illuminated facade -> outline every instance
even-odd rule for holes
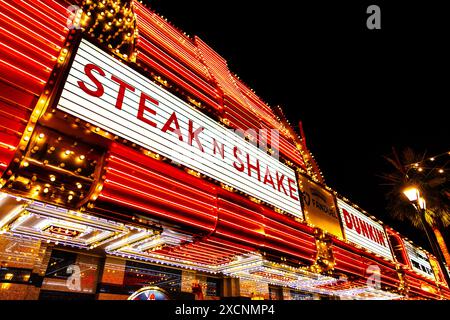
[[[304,142],[293,130],[280,108],[271,108],[229,70],[225,60],[198,37],[188,37],[138,1],[66,1],[60,0],[0,2],[0,277],[0,299],[217,299],[228,297],[295,300],[312,299],[450,299],[450,293],[436,259],[326,186],[320,171]]]

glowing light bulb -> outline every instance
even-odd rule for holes
[[[85,156],[84,155],[80,155],[79,158],[80,160],[84,160],[85,158]]]
[[[65,156],[66,154],[67,156],[71,154],[71,151],[70,150],[66,150],[65,152]]]
[[[45,136],[45,134],[41,133],[39,135],[40,140],[41,138],[42,140]]]
[[[50,181],[54,182],[56,179],[57,178],[53,175],[50,176]]]

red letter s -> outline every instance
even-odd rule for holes
[[[235,146],[233,150],[234,155],[236,159],[239,163],[239,166],[238,164],[235,160],[233,163],[233,165],[235,169],[241,172],[243,172],[245,168],[244,163],[239,157],[239,156],[241,153],[240,149],[239,148]]]
[[[94,64],[90,63],[90,64],[85,65],[84,72],[95,85],[98,88],[95,90],[90,90],[83,81],[78,81],[78,84],[81,89],[88,94],[93,96],[96,97],[100,97],[102,96],[104,92],[104,88],[100,81],[96,78],[92,72],[94,70],[98,72],[101,76],[105,76],[105,73],[101,68]]]

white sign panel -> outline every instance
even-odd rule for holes
[[[416,247],[407,241],[404,241],[405,247],[413,269],[417,272],[431,279],[435,280],[435,276],[429,261],[428,256],[424,251]]]
[[[362,247],[391,260],[393,260],[393,256],[389,244],[385,231],[382,225],[374,221],[340,199],[338,199],[338,205],[344,229],[345,237],[348,240]]]
[[[299,217],[303,218],[300,205],[296,177],[293,170],[250,143],[234,132],[226,128],[151,81],[123,63],[118,61],[87,41],[82,40],[75,57],[62,93],[57,108],[97,126],[107,131],[160,154],[174,161],[226,184]]]

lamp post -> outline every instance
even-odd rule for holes
[[[420,217],[423,229],[424,229],[432,250],[438,261],[440,268],[441,269],[446,283],[450,288],[450,279],[448,271],[444,262],[444,258],[442,253],[434,237],[430,226],[426,220],[426,202],[424,198],[420,194],[420,190],[416,187],[413,186],[408,188],[403,191],[404,194],[415,208],[418,212]]]

